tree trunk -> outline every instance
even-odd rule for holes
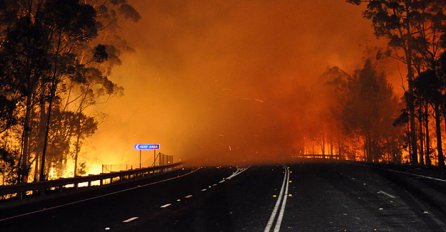
[[[80,126],[80,121],[78,127],[76,142],[75,147],[74,168],[74,177],[77,177],[78,175],[78,156],[80,149],[80,137],[81,133]]]
[[[429,104],[427,103],[424,105],[425,109],[424,114],[425,114],[424,118],[425,126],[425,130],[426,148],[425,157],[426,165],[429,166],[431,165],[430,152],[430,143],[429,126]]]
[[[422,108],[422,104],[421,102],[419,108],[418,106],[419,126],[419,137],[420,145],[419,154],[420,164],[423,165],[424,165],[424,149],[423,132],[423,115]]]
[[[49,102],[47,118],[46,122],[43,146],[42,156],[41,160],[41,164],[39,180],[41,181],[45,181],[46,177],[45,176],[45,164],[46,154],[47,150],[48,138],[50,127],[52,109],[53,101],[54,101],[57,83],[52,83],[51,89],[50,92]]]
[[[412,39],[411,28],[412,30],[411,24],[411,20],[410,7],[411,1],[405,1],[405,10],[407,15],[407,19],[404,26],[407,31],[407,36],[405,36],[406,42],[406,50],[405,50],[407,69],[408,92],[407,103],[407,107],[409,110],[409,119],[410,137],[410,141],[411,145],[410,154],[411,164],[416,166],[417,162],[417,141],[416,134],[415,117],[414,100],[413,95],[414,97],[414,83],[413,78],[414,80],[413,63]]]
[[[363,153],[364,161],[367,162],[367,138],[365,135],[364,138]]]
[[[418,150],[417,145],[416,127],[415,124],[415,113],[413,95],[413,74],[411,70],[408,75],[409,89],[409,95],[407,101],[408,106],[409,110],[409,119],[410,137],[410,141],[411,145],[410,154],[411,164],[414,165],[418,164],[417,159],[418,158],[417,151]],[[408,64],[408,68],[411,69],[410,67]]]
[[[325,155],[325,137],[323,134],[322,139],[321,149],[322,153],[322,158],[325,159],[326,158]]]
[[[41,96],[39,102],[40,107],[39,126],[38,138],[36,151],[43,151],[43,147],[45,134],[46,116],[47,118],[46,111],[46,98],[45,100],[46,93],[45,88],[41,88]],[[36,166],[35,171],[34,182],[40,181],[39,180],[40,166],[39,161],[41,157],[39,152],[36,152]]]
[[[446,132],[446,112],[443,112],[443,121],[445,122],[444,126],[445,124],[445,134]]]
[[[23,125],[22,140],[21,148],[22,152],[21,153],[19,169],[18,176],[18,182],[20,183],[25,182],[26,184],[27,180],[28,161],[29,155],[29,146],[30,128],[31,106],[31,100],[32,96],[28,96],[26,101],[25,112],[25,116]]]
[[[435,104],[435,115],[436,133],[437,142],[438,160],[438,164],[441,169],[444,169],[445,166],[444,161],[444,157],[442,149],[442,145],[441,128],[441,114],[439,104]]]
[[[36,153],[35,165],[34,172],[34,180],[32,181],[37,182],[38,182],[39,178],[38,180],[39,166],[39,155],[37,151]]]
[[[341,159],[342,156],[342,150],[341,145],[341,141],[338,137],[338,154],[340,161],[342,158]]]

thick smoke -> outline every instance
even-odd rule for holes
[[[94,109],[108,114],[97,134],[88,141],[83,156],[96,163],[126,163],[136,165],[139,159],[138,152],[132,149],[135,143],[160,143],[163,153],[174,155],[176,159],[207,163],[265,162],[283,159],[300,150],[303,134],[317,132],[321,120],[318,107],[323,107],[317,93],[319,76],[329,67],[336,65],[350,72],[361,65],[366,47],[383,44],[376,40],[369,22],[363,19],[360,9],[341,0],[266,0],[252,1],[224,0],[218,1],[184,0],[134,0],[133,4],[139,11],[142,17],[138,24],[132,23],[122,29],[123,35],[135,52],[123,56],[123,65],[114,70],[111,78],[125,88],[125,96],[113,98]],[[153,154],[149,152],[143,152],[144,165],[151,163]]]

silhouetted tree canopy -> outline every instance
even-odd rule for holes
[[[123,89],[109,78],[112,67],[121,63],[119,58],[121,49],[128,49],[123,39],[117,34],[120,21],[126,18],[136,22],[141,16],[127,1],[113,1],[47,0],[39,1],[17,0],[0,0],[0,137],[4,142],[1,148],[13,155],[16,160],[10,174],[20,181],[27,181],[32,166],[35,180],[40,173],[40,180],[44,179],[49,167],[45,162],[57,164],[60,170],[64,169],[68,155],[76,152],[76,161],[83,139],[93,134],[97,127],[97,121],[85,113],[86,108],[97,103],[98,99],[123,92]],[[11,137],[18,139],[18,144],[9,142]]]

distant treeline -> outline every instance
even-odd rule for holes
[[[388,59],[378,60],[369,58],[365,60],[364,64],[352,74],[349,74],[338,67],[332,67],[327,69],[319,80],[320,86],[316,86],[312,91],[315,99],[320,99],[313,104],[319,105],[317,112],[312,112],[318,121],[312,123],[319,129],[306,131],[303,147],[306,149],[300,153],[313,154],[321,154],[327,158],[335,156],[341,159],[356,160],[362,160],[370,162],[392,162],[401,163],[405,142],[402,127],[398,126],[392,126],[401,109],[401,102],[394,94],[393,88],[388,82],[384,71],[380,64],[384,63]]]

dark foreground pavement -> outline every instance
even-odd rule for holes
[[[446,182],[439,179],[408,175],[400,171],[393,171],[386,168],[353,163],[307,163],[282,166],[204,168],[183,173],[177,177],[170,177],[165,181],[154,183],[153,179],[135,186],[124,186],[120,189],[79,199],[52,204],[55,208],[38,207],[14,210],[9,212],[0,212],[0,231],[241,231],[446,231]]]

